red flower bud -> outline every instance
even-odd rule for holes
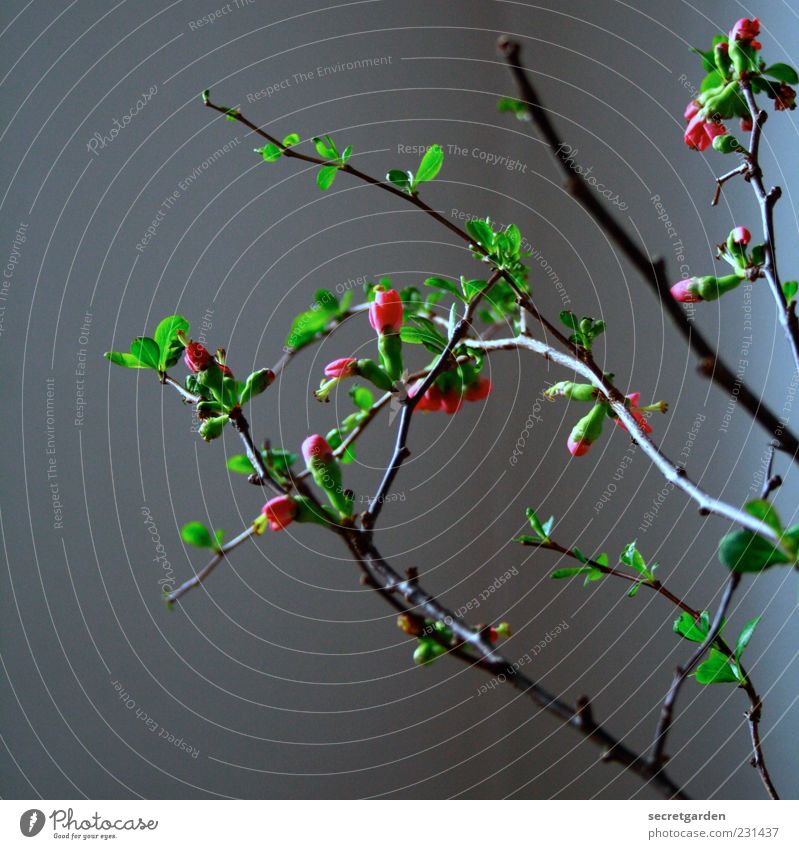
[[[280,495],[267,502],[262,508],[262,512],[266,517],[272,531],[276,531],[284,529],[287,525],[291,523],[295,517],[297,510],[297,506],[294,500],[288,495]]]
[[[415,409],[422,412],[438,412],[441,408],[441,401],[443,396],[440,389],[433,383],[426,391],[419,400]],[[419,380],[409,391],[409,396],[414,397],[422,386],[423,381]]]
[[[750,41],[756,37],[760,32],[760,23],[758,18],[753,19],[741,18],[735,24],[729,33],[730,40]]]
[[[209,351],[199,342],[190,341],[185,349],[184,356],[184,361],[189,370],[195,373],[207,369],[213,358]]]
[[[464,399],[459,390],[455,389],[450,389],[442,395],[439,409],[443,412],[451,415],[458,411],[464,403]]]
[[[469,386],[466,391],[464,396],[467,401],[480,401],[485,399],[490,393],[492,389],[492,382],[487,378],[481,377]]]
[[[702,297],[691,289],[694,283],[694,278],[686,278],[671,287],[670,291],[675,300],[682,303],[693,303],[703,301]]]
[[[741,118],[740,123],[740,127],[742,131],[749,132],[753,129],[753,122],[750,116],[745,118]]]
[[[341,379],[355,376],[357,360],[355,358],[347,357],[334,360],[325,367],[324,372],[325,376],[329,378],[336,378]]]
[[[699,151],[703,151],[709,147],[716,136],[723,135],[727,133],[726,127],[720,122],[706,119],[701,113],[697,112],[690,120],[684,134],[684,141],[690,147]]]
[[[735,244],[742,245],[748,245],[751,239],[750,231],[744,227],[735,227],[732,232],[732,239]]]
[[[378,333],[399,332],[403,322],[403,306],[398,292],[392,289],[388,290],[376,289],[375,298],[369,307],[369,321],[374,330]]]
[[[594,444],[584,438],[579,440],[574,440],[571,435],[570,435],[567,441],[567,446],[570,453],[575,457],[584,455],[589,452],[591,445]]]
[[[305,439],[302,445],[302,453],[307,465],[310,466],[313,460],[317,460],[323,462],[329,461],[333,456],[333,452],[327,441],[320,435],[316,434],[310,436]]]

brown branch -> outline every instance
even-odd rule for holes
[[[353,529],[343,532],[344,539],[371,586],[375,587],[397,610],[417,618],[426,618],[443,623],[454,633],[455,645],[446,645],[450,653],[459,660],[486,670],[501,681],[506,681],[530,698],[539,708],[557,717],[580,732],[590,741],[602,749],[602,761],[618,763],[652,785],[666,798],[687,799],[685,792],[661,769],[654,769],[648,760],[625,745],[595,721],[586,698],[581,698],[575,707],[552,694],[539,684],[520,672],[518,666],[494,650],[483,629],[472,629],[440,603],[413,578],[404,578],[385,561],[376,549],[368,533]],[[430,633],[433,638],[439,639],[436,633]]]
[[[520,60],[520,45],[504,36],[498,43],[500,53],[505,59],[519,91],[520,99],[528,106],[531,117],[566,175],[568,189],[596,221],[627,258],[658,297],[670,318],[698,358],[700,372],[730,394],[735,396],[751,417],[763,426],[779,444],[780,449],[790,454],[794,462],[799,462],[799,441],[774,412],[732,372],[670,294],[670,286],[662,259],[652,260],[607,211],[589,187],[576,173],[568,160],[568,155]]]
[[[425,392],[430,388],[437,377],[455,360],[454,351],[458,344],[464,339],[470,328],[475,311],[482,297],[488,294],[501,275],[501,271],[497,270],[488,281],[486,287],[468,303],[463,316],[453,327],[445,347],[424,379],[413,395],[408,394],[402,401],[402,409],[394,448],[391,459],[376,493],[362,517],[363,526],[370,530],[374,526],[391,485],[403,462],[411,454],[406,444],[413,413]]]

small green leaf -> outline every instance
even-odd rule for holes
[[[215,548],[217,549],[221,548],[222,541],[226,532],[222,529],[217,529],[214,534],[216,544]]]
[[[586,574],[592,572],[592,567],[588,566],[582,566],[578,567],[571,567],[559,569],[556,570],[551,573],[550,578],[555,579],[560,579],[569,578],[581,574]]]
[[[386,175],[386,179],[402,191],[410,192],[413,183],[414,177],[413,173],[409,171],[404,171],[397,169],[390,169]]]
[[[196,547],[203,548],[214,548],[214,539],[209,531],[204,524],[198,521],[193,521],[184,525],[181,531],[181,536],[185,542]]]
[[[755,517],[759,519],[774,530],[778,534],[782,534],[783,528],[781,521],[776,511],[770,503],[763,499],[757,499],[745,503],[745,510]]]
[[[227,461],[227,468],[236,473],[249,475],[253,472],[253,468],[246,454],[235,455],[230,456]]]
[[[414,185],[433,180],[437,175],[442,167],[444,156],[443,150],[440,145],[434,143],[426,152],[423,157],[417,170]]]
[[[579,330],[579,321],[577,317],[573,312],[564,310],[560,312],[559,317],[562,323],[567,327],[574,330]]]
[[[708,611],[703,611],[698,622],[692,615],[685,611],[680,614],[678,619],[673,622],[673,631],[691,642],[701,643],[705,641],[709,632],[710,625]]]
[[[593,567],[591,567],[585,578],[584,585],[585,586],[592,582],[595,582],[601,580],[605,577],[605,573],[601,570]]]
[[[346,164],[350,157],[352,153],[352,146],[348,145],[344,150],[341,155],[341,160],[342,164]]]
[[[461,277],[461,286],[467,302],[472,300],[476,297],[486,288],[488,281],[479,279],[467,280],[463,277]]]
[[[548,537],[543,525],[539,519],[536,512],[533,508],[527,508],[526,513],[527,518],[532,528],[542,541],[546,541]]]
[[[643,557],[637,549],[636,545],[636,541],[632,541],[624,550],[620,556],[620,562],[628,566],[636,571],[640,574],[648,581],[654,580],[654,576],[648,567]]]
[[[263,159],[268,162],[275,162],[284,154],[280,147],[273,143],[269,143],[260,149],[261,154]]]
[[[350,389],[349,394],[353,401],[356,407],[363,411],[367,411],[370,410],[374,402],[374,398],[372,392],[366,387],[356,385]]]
[[[790,562],[789,557],[772,543],[763,537],[745,529],[741,529],[730,533],[723,537],[719,544],[719,557],[722,564],[732,571],[741,572],[758,572],[776,565]]]
[[[300,138],[299,134],[295,133],[289,133],[283,140],[283,145],[286,147],[290,147],[299,143],[300,142]]]
[[[479,219],[474,219],[466,222],[466,229],[475,242],[487,250],[491,250],[494,244],[495,236],[493,229],[487,221]]]
[[[782,288],[787,304],[791,303],[799,290],[799,283],[796,281],[787,281],[783,283]]]
[[[763,72],[765,75],[784,83],[791,85],[799,84],[799,76],[794,68],[784,63],[776,63],[766,68]]]
[[[641,586],[641,582],[635,582],[630,588],[627,592],[628,597],[632,598],[636,596]]]
[[[524,120],[528,115],[528,108],[526,104],[521,101],[507,97],[501,97],[497,103],[497,109],[501,112],[510,112],[516,115],[519,120]]]
[[[158,344],[152,339],[148,337],[138,337],[131,342],[130,350],[131,354],[147,367],[157,370],[159,369],[160,351]]]
[[[433,288],[446,292],[452,295],[462,302],[464,301],[464,296],[454,282],[438,277],[431,277],[424,280],[424,285]]]
[[[761,618],[759,615],[747,622],[740,633],[736,644],[735,655],[738,661],[748,645]]]
[[[103,354],[111,363],[127,368],[136,368],[140,369],[149,367],[132,354],[123,352],[110,351]]]
[[[158,325],[154,334],[154,340],[159,347],[159,370],[165,371],[177,362],[184,346],[177,337],[178,332],[188,333],[189,323],[185,317],[178,315],[172,315],[162,320]]]
[[[326,135],[324,139],[318,138],[314,138],[313,142],[319,155],[324,158],[330,160],[339,159],[338,149],[329,135]]]
[[[704,685],[715,683],[740,683],[741,678],[737,668],[732,665],[728,657],[715,649],[711,649],[709,658],[698,667],[695,674],[697,682]]]
[[[317,185],[322,191],[326,191],[333,183],[335,179],[338,168],[334,165],[322,166],[317,175]]]

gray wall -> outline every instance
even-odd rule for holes
[[[713,270],[713,247],[735,223],[755,228],[756,208],[745,184],[730,185],[716,211],[709,208],[713,177],[727,162],[690,152],[681,141],[681,112],[701,74],[689,44],[703,44],[747,10],[738,3],[488,2],[231,3],[227,15],[199,29],[192,22],[215,10],[211,2],[4,5],[4,186],[0,248],[15,261],[3,311],[4,485],[2,497],[2,734],[0,791],[4,797],[330,797],[391,796],[650,797],[639,781],[597,761],[597,750],[504,687],[477,696],[484,675],[447,660],[419,670],[389,608],[359,582],[343,548],[320,529],[297,526],[247,546],[174,612],[166,612],[158,594],[165,573],[142,515],[149,510],[176,579],[185,580],[203,559],[179,540],[179,525],[196,517],[235,534],[261,508],[260,492],[225,470],[224,455],[240,450],[233,433],[208,447],[192,432],[189,412],[149,374],[112,369],[101,357],[178,309],[198,327],[209,314],[208,344],[225,346],[238,373],[276,361],[292,316],[312,303],[315,288],[388,273],[398,285],[418,284],[428,275],[479,274],[464,247],[412,209],[341,176],[327,195],[316,190],[313,172],[286,161],[268,166],[251,154],[254,138],[200,106],[203,87],[281,135],[329,132],[354,146],[358,166],[373,174],[416,164],[400,145],[455,144],[426,198],[448,214],[479,213],[517,224],[560,280],[571,309],[605,318],[610,332],[597,351],[620,385],[672,403],[670,414],[654,421],[656,439],[710,491],[740,504],[755,492],[767,436],[739,409],[706,383],[650,293],[566,192],[546,148],[494,105],[512,87],[493,50],[498,33],[516,34],[565,141],[627,208],[617,214],[679,277],[673,242],[651,199],[659,194],[693,274]],[[714,548],[727,523],[700,516],[679,492],[668,493],[650,527],[640,528],[664,482],[615,427],[586,459],[569,462],[564,441],[578,411],[535,401],[544,385],[567,376],[537,359],[504,353],[489,362],[495,391],[485,405],[413,421],[412,457],[395,484],[404,500],[386,507],[378,542],[395,565],[420,567],[426,584],[454,608],[471,601],[509,570],[517,571],[482,603],[473,618],[514,623],[509,657],[522,659],[563,622],[567,624],[527,666],[529,673],[571,699],[590,693],[598,716],[635,747],[647,746],[673,667],[690,652],[671,632],[674,610],[649,592],[629,601],[611,580],[591,588],[547,579],[556,559],[512,545],[529,504],[558,517],[558,538],[613,555],[634,537],[668,583],[697,607],[714,605],[725,575]],[[728,628],[765,614],[748,654],[750,670],[765,699],[764,746],[783,794],[796,797],[796,578],[786,569],[744,582]],[[687,683],[672,741],[673,773],[696,796],[761,797],[749,756],[742,693]],[[791,365],[764,285],[695,312],[736,369],[745,346],[744,377],[781,413]],[[309,396],[325,361],[374,344],[362,319],[298,359],[289,373],[252,407],[254,431],[295,450],[306,433],[331,428],[338,410]],[[769,120],[764,151],[768,176],[786,189],[777,214],[785,276],[796,268],[795,115]],[[394,432],[383,418],[365,437],[346,478],[360,495],[374,490]],[[767,56],[797,62],[797,13],[785,2],[759,3]],[[563,306],[553,279],[531,262],[535,300],[551,314]],[[797,477],[785,458],[777,460],[786,482],[776,499],[784,520],[795,520]],[[153,87],[149,101],[110,143],[89,149]],[[372,57],[382,65],[320,76],[317,67]],[[148,246],[136,247],[168,196],[176,197]],[[479,151],[520,161],[515,172],[479,159]],[[227,143],[227,151],[187,183],[185,178]],[[53,484],[63,511],[54,528]],[[521,434],[522,462],[508,462]],[[288,79],[270,97],[253,95]],[[86,416],[75,424],[79,391]]]

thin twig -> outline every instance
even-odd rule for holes
[[[795,462],[799,462],[799,440],[776,414],[732,372],[670,294],[670,285],[663,260],[651,260],[604,207],[587,184],[579,177],[569,161],[569,156],[535,90],[526,69],[520,63],[520,45],[503,36],[498,45],[501,54],[505,59],[519,91],[520,98],[528,107],[532,118],[567,177],[568,189],[596,221],[637,270],[643,279],[658,296],[665,310],[699,360],[700,372],[738,400],[754,420],[758,421],[778,442],[781,449],[789,454]]]
[[[231,552],[256,533],[254,527],[250,526],[241,533],[219,549],[208,564],[191,578],[182,584],[168,595],[166,599],[169,605],[173,605],[177,601],[191,589],[200,585],[227,556]]]
[[[600,391],[609,405],[626,427],[632,439],[638,444],[667,481],[687,494],[702,511],[717,514],[745,527],[779,545],[780,537],[771,527],[748,513],[709,495],[691,480],[683,468],[673,463],[644,432],[627,407],[623,396],[607,379],[600,368],[590,359],[580,359],[559,351],[548,344],[527,336],[518,336],[512,338],[489,341],[467,339],[462,342],[466,347],[485,351],[526,349],[534,352],[585,377]]]
[[[767,113],[757,107],[751,85],[748,79],[744,78],[739,83],[752,118],[752,127],[748,157],[750,167],[748,173],[749,181],[752,186],[760,209],[765,249],[765,259],[762,270],[771,290],[785,335],[791,349],[796,369],[799,370],[799,325],[793,300],[789,306],[784,295],[777,267],[773,213],[774,205],[782,193],[778,186],[766,191],[762,177],[762,171],[759,160],[759,151],[763,125],[767,118]]]

